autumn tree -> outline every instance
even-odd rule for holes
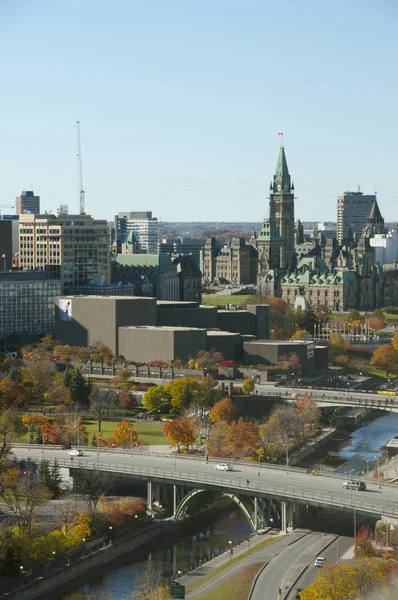
[[[208,454],[213,457],[228,457],[230,454],[230,430],[229,423],[224,420],[219,420],[214,423],[212,427],[209,441],[208,446]]]
[[[394,349],[398,350],[398,329],[396,329],[393,336],[392,341],[392,345],[394,348]]]
[[[374,559],[362,559],[352,563],[348,563],[326,564],[318,573],[312,584],[300,593],[300,600],[358,600],[358,598],[368,598],[370,593],[386,581],[388,576],[387,571],[381,561]]]
[[[245,379],[242,385],[242,392],[245,394],[251,394],[254,392],[255,388],[255,384],[253,379],[252,378],[248,378],[246,379]]]
[[[258,428],[256,424],[250,421],[244,421],[242,417],[241,417],[230,424],[230,438],[233,458],[242,458],[252,456],[254,455],[259,447]]]
[[[212,422],[224,421],[229,423],[238,417],[238,410],[235,406],[230,398],[225,398],[215,403],[213,407],[210,411],[209,416]]]
[[[356,309],[351,309],[348,314],[347,317],[347,321],[352,324],[354,321],[359,320],[360,322],[361,318],[361,313]]]
[[[57,344],[54,348],[54,356],[58,359],[67,362],[71,362],[74,357],[74,350],[71,345],[65,344]]]
[[[112,358],[113,358],[113,354],[109,346],[104,343],[103,341],[97,340],[92,345],[90,348],[90,359],[92,362],[104,364],[111,364]]]
[[[46,393],[51,389],[56,370],[54,365],[47,360],[36,360],[32,359],[28,363],[22,370],[22,382],[31,399],[36,403],[38,407],[42,407],[45,400]]]
[[[48,499],[48,494],[42,485],[38,476],[32,473],[29,469],[21,470],[16,468],[6,470],[1,474],[0,483],[0,497],[9,510],[13,513],[17,524],[22,535],[29,534],[31,530],[35,513],[38,506]]]
[[[214,378],[208,374],[200,384],[194,399],[194,403],[196,407],[202,410],[206,409],[212,406],[222,398],[222,390],[219,386],[219,382]]]
[[[90,400],[89,411],[94,416],[97,421],[98,427],[98,431],[101,431],[102,421],[117,408],[118,400],[117,395],[114,390],[102,388],[98,386],[93,386],[90,395]]]
[[[198,434],[195,425],[194,419],[187,416],[183,416],[165,422],[162,427],[163,433],[170,441],[170,446],[173,447],[177,446],[179,454],[182,445],[188,449],[190,445],[194,444]]]
[[[24,426],[19,413],[15,408],[10,408],[3,411],[0,416],[0,461],[10,452],[10,443],[14,438],[18,438],[24,431]]]
[[[308,337],[309,333],[307,330],[303,329],[296,329],[290,339],[293,340],[306,340]]]
[[[102,495],[106,495],[109,494],[114,484],[114,477],[109,473],[102,471],[79,469],[76,473],[76,488],[83,498],[88,508],[89,513],[91,517],[96,513],[99,501]]]
[[[198,395],[201,389],[201,384],[197,379],[185,378],[179,378],[171,382],[165,386],[165,390],[170,396],[170,403],[172,410],[175,414],[180,414],[185,409],[186,409],[195,403]]]
[[[125,409],[131,408],[131,407],[136,405],[136,399],[132,390],[130,390],[128,386],[123,386],[120,390],[118,396],[119,404],[121,408],[127,408]]]
[[[346,354],[350,346],[350,342],[344,339],[343,336],[338,333],[332,333],[328,341],[329,355],[331,360],[337,356]]]
[[[108,440],[108,446],[111,447],[127,448],[131,446],[135,445],[138,439],[138,433],[134,429],[134,424],[127,420],[122,420],[117,426],[113,432]]]
[[[385,344],[380,346],[376,349],[370,362],[371,365],[377,368],[381,369],[385,371],[387,376],[390,373],[398,374],[398,350],[394,348],[393,344]]]
[[[196,357],[195,362],[195,369],[202,369],[209,368],[217,366],[220,362],[224,360],[224,355],[220,352],[218,352],[213,349],[209,350],[203,350],[199,351]]]
[[[301,397],[296,398],[297,417],[305,424],[309,424],[311,429],[314,424],[318,424],[321,418],[321,412],[317,404],[313,399],[311,395]]]
[[[351,363],[350,362],[350,358],[346,355],[343,354],[338,356],[334,359],[334,364],[340,367],[341,366],[345,373],[349,368]]]
[[[26,390],[24,386],[20,383],[8,377],[4,377],[0,382],[0,408],[8,408],[12,406],[19,408],[22,408],[28,404],[29,400],[29,395]]]
[[[361,526],[356,535],[354,553],[356,558],[365,557],[370,557],[376,555],[376,550],[373,544],[373,536],[368,525]]]
[[[163,410],[167,412],[170,406],[171,398],[171,394],[166,386],[158,386],[149,388],[143,397],[142,403],[145,408],[150,411],[154,411]]]

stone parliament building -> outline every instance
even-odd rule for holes
[[[398,305],[398,268],[382,267],[376,263],[375,248],[370,245],[370,240],[374,235],[385,232],[384,222],[376,198],[369,215],[367,224],[360,236],[354,235],[349,230],[346,238],[339,243],[335,238],[321,238],[312,246],[296,243],[294,212],[294,186],[289,173],[283,144],[280,151],[275,174],[270,186],[269,219],[265,220],[258,235],[253,236],[252,242],[258,253],[257,291],[260,295],[266,297],[280,297],[285,300],[290,308],[314,309],[319,305],[324,305],[331,311],[347,311],[354,308],[363,311],[371,311],[378,307]]]

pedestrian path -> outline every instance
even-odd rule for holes
[[[181,577],[180,583],[186,586],[186,587],[197,583],[211,574],[216,570],[221,567],[228,564],[231,560],[239,557],[249,550],[256,548],[266,540],[278,536],[280,531],[268,529],[264,534],[254,536],[231,548],[226,548],[224,552],[209,561],[205,562],[196,569]],[[195,598],[197,590],[195,590],[188,594],[186,598]]]

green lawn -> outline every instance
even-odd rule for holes
[[[163,435],[161,423],[143,422],[133,422],[134,430],[139,434],[139,439],[144,441],[150,445],[169,445],[169,440]],[[118,422],[112,421],[102,421],[102,428],[103,436],[106,440],[110,435],[117,426]],[[97,421],[93,420],[85,420],[84,423],[87,428],[89,436],[89,442],[91,443],[93,433],[97,433],[98,429]]]
[[[388,324],[398,324],[398,315],[396,314],[385,314],[385,320],[387,323]]]
[[[218,296],[210,295],[208,296],[203,296],[202,301],[202,305],[217,306],[223,306],[227,304],[241,304],[245,302],[253,296],[249,295],[228,295]]]
[[[228,600],[247,600],[254,580],[257,574],[263,565],[263,562],[258,562],[246,568],[235,575],[228,578],[226,582],[222,584],[215,589],[202,596],[198,597],[197,600],[224,600],[228,597]]]

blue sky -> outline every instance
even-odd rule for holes
[[[32,189],[42,197],[42,209],[53,210],[61,203],[68,203],[70,212],[79,211],[75,140],[75,120],[81,121],[84,187],[86,191],[86,212],[110,219],[117,211],[150,210],[163,220],[262,220],[267,214],[269,182],[275,169],[279,145],[278,131],[284,131],[286,153],[297,196],[295,215],[303,220],[336,220],[336,197],[348,188],[373,193],[376,184],[381,208],[386,220],[398,219],[396,182],[398,125],[397,117],[398,7],[396,0],[335,0],[329,3],[318,0],[165,0],[0,0],[0,204],[11,204],[22,189]]]

